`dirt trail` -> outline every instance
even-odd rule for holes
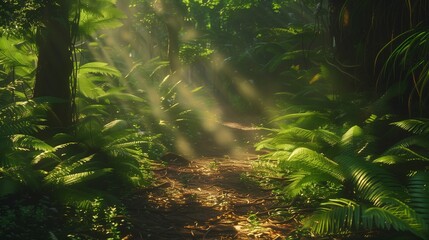
[[[164,167],[160,167],[155,171],[159,180],[155,187],[143,191],[136,195],[130,200],[131,212],[134,224],[137,230],[132,239],[284,239],[294,228],[294,221],[283,221],[276,219],[275,212],[281,208],[270,192],[259,187],[247,174],[252,171],[252,164],[257,158],[256,153],[250,153],[246,149],[236,150],[234,155],[225,154],[221,156],[208,156],[191,159],[186,159],[172,153],[164,158],[168,164]],[[252,131],[252,129],[236,128],[241,125],[234,125],[236,131]]]

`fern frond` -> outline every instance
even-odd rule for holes
[[[323,129],[316,129],[318,130],[314,130],[316,137],[322,141],[327,143],[331,146],[337,145],[341,140],[341,138],[336,134],[330,131]]]
[[[387,197],[383,200],[383,204],[382,208],[387,210],[402,220],[411,230],[409,230],[413,232],[417,235],[419,235],[423,232],[427,232],[428,226],[422,217],[408,202],[404,202],[396,198]]]
[[[342,146],[343,145],[351,145],[355,144],[357,140],[358,140],[364,135],[363,132],[362,128],[358,127],[360,126],[355,125],[346,131],[346,133],[344,133],[341,139]]]
[[[403,147],[407,148],[413,146],[419,147],[423,149],[429,149],[429,140],[428,142],[429,136],[426,134],[421,134],[423,135],[412,136],[404,139],[395,144],[391,149],[394,150],[396,146],[397,147]]]
[[[312,230],[315,234],[322,235],[326,235],[334,233],[346,233],[355,230],[364,230],[368,231],[376,229],[403,231],[408,231],[412,232],[418,236],[423,236],[423,227],[411,208],[397,199],[390,199],[390,204],[383,207],[370,207],[368,208],[354,201],[347,199],[342,198],[338,199],[331,199],[327,202],[321,204],[321,207],[317,210],[315,214],[304,220],[304,225]]]
[[[429,173],[424,171],[420,171],[410,176],[408,187],[408,189],[410,196],[410,204],[415,210],[417,214],[421,216],[424,220],[428,229],[429,227]]]
[[[275,151],[264,156],[265,159],[281,161],[289,158],[291,153],[291,151],[289,150],[293,150],[295,147],[296,146],[292,146],[291,149],[280,150]]]
[[[81,108],[79,108],[79,111],[80,115],[84,117],[90,115],[108,116],[109,114],[107,111],[107,107],[106,105],[98,104],[86,104]],[[98,93],[97,96],[99,96]]]
[[[387,209],[376,207],[365,209],[362,224],[366,229],[372,229],[376,228],[389,230],[392,228],[399,231],[409,230],[409,226],[404,222],[397,216]]]
[[[104,134],[108,134],[112,132],[120,132],[125,129],[126,129],[128,124],[126,121],[122,120],[114,120],[104,125],[102,130],[100,131],[104,133]]]
[[[346,167],[348,172],[357,192],[358,196],[371,202],[376,206],[380,206],[383,204],[383,200],[387,197],[396,197],[401,196],[400,192],[404,190],[403,186],[399,182],[394,175],[378,165],[367,162],[362,159],[348,156],[340,156],[335,159],[342,164],[342,166]]]
[[[374,163],[381,163],[389,165],[393,165],[399,163],[403,161],[403,158],[397,155],[384,155],[382,156],[377,158],[372,161]]]
[[[34,68],[34,61],[36,58],[34,54],[29,54],[22,51],[16,47],[18,44],[22,43],[22,40],[3,37],[0,37],[0,62],[3,66],[12,67],[26,67]]]
[[[390,148],[383,153],[384,154],[372,162],[377,162],[389,164],[396,164],[401,162],[412,161],[429,161],[429,152],[426,150],[429,149],[429,143],[428,139],[429,139],[427,135],[420,135],[416,136],[412,136],[404,139],[400,141]]]
[[[47,152],[43,152],[39,154],[34,157],[31,163],[34,165],[36,165],[46,160],[53,160],[53,162],[58,163],[62,160],[54,153],[50,151]]]
[[[290,182],[286,187],[284,192],[291,197],[295,197],[302,193],[306,188],[310,186],[314,186],[318,187],[318,184],[326,182],[334,183],[335,184],[340,185],[340,183],[337,179],[333,179],[331,175],[326,173],[320,172],[315,173],[315,172],[298,171],[298,172],[291,173],[287,175],[287,181]]]
[[[292,138],[300,138],[305,139],[310,141],[314,140],[315,136],[315,135],[313,132],[313,131],[306,129],[297,127],[293,127],[288,129],[282,130],[277,134],[280,136],[289,136]]]
[[[335,162],[312,150],[305,148],[298,148],[294,150],[288,159],[279,163],[284,168],[292,167],[293,168],[302,170],[310,172],[317,174],[322,173],[328,175],[332,177],[332,182],[340,182],[345,180],[345,177],[339,165]]]
[[[23,134],[31,134],[36,132],[44,128],[44,126],[40,124],[42,120],[36,113],[35,115],[35,110],[40,106],[33,101],[25,101],[23,102],[18,102],[6,105],[0,107],[0,135],[6,136],[4,135]]]
[[[125,93],[111,90],[97,97],[96,100],[102,100],[117,99],[123,101],[124,101],[145,102],[146,101],[142,98],[135,95],[129,93]]]
[[[63,184],[63,178],[68,175],[72,174],[74,172],[80,172],[79,168],[81,167],[90,161],[94,158],[94,155],[92,155],[82,158],[78,155],[76,155],[62,162],[56,166],[53,170],[49,172],[49,174],[45,176],[44,181],[48,184],[55,184],[53,185]]]
[[[334,233],[346,233],[353,229],[359,229],[360,225],[361,218],[362,212],[362,206],[355,202],[348,199],[340,198],[338,199],[330,199],[328,202],[320,204],[322,205],[316,212],[316,213],[304,220],[304,227],[310,228],[312,232],[318,235],[326,235]]]
[[[114,28],[118,27],[122,25],[121,19],[125,18],[125,15],[118,9],[114,6],[114,1],[108,0],[82,0],[80,7],[81,9],[80,14],[79,31],[83,34],[90,35],[97,30],[109,28]]]
[[[114,67],[113,66],[109,66],[108,63],[102,62],[90,62],[83,65],[79,66],[78,72],[78,76],[82,77],[83,74],[93,74],[109,76],[120,77],[121,73]]]
[[[32,136],[20,134],[16,134],[12,136],[11,135],[11,139],[14,144],[15,147],[35,150],[48,151],[52,151],[54,148],[49,145],[43,141],[39,139]]]
[[[417,134],[427,133],[429,129],[429,120],[425,119],[419,120],[421,119],[406,119],[408,120],[404,120],[396,122],[391,123],[391,125],[398,127],[407,131],[410,132]]]
[[[112,172],[113,169],[109,168],[101,168],[103,169],[98,169],[90,171],[86,171],[65,175],[55,180],[65,186],[76,184],[94,179],[98,178],[111,172]]]

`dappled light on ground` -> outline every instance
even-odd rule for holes
[[[257,155],[240,153],[240,155],[220,157],[205,157],[194,159],[176,159],[172,155],[168,160],[165,167],[159,166],[156,172],[159,180],[156,186],[135,195],[133,199],[129,199],[129,203],[133,211],[133,218],[138,226],[137,239],[282,239],[289,234],[296,225],[294,219],[285,220],[276,214],[285,208],[270,194],[270,190],[261,189],[248,174],[252,169],[251,165],[256,159]]]

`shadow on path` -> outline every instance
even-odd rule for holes
[[[165,158],[166,166],[161,166],[155,171],[158,182],[154,188],[143,190],[126,201],[136,230],[132,239],[269,239],[284,239],[297,225],[292,221],[278,221],[275,216],[275,212],[282,208],[268,190],[261,189],[248,174],[252,169],[252,163],[259,157],[254,153],[250,153],[246,150],[241,148],[232,155],[227,152],[211,152],[212,156],[199,157],[188,159],[172,154]],[[253,129],[241,130],[238,131],[249,131]],[[250,133],[245,132],[246,137]],[[255,132],[250,135],[254,137]]]

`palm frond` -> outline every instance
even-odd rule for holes
[[[391,123],[391,125],[393,125],[400,128],[413,133],[418,134],[427,133],[429,129],[429,120],[425,119],[406,119],[408,120],[404,120]]]
[[[335,161],[339,162],[346,170],[349,178],[353,183],[356,193],[360,198],[368,200],[376,206],[381,206],[385,197],[403,197],[404,194],[400,195],[401,189],[404,193],[404,188],[395,177],[392,173],[378,165],[368,162],[361,158],[344,155],[340,155],[335,158]]]
[[[366,209],[365,210],[363,218],[363,226],[368,229],[372,229],[376,228],[389,230],[392,228],[398,231],[400,231],[409,230],[409,226],[404,222],[397,216],[387,209],[385,209],[377,207],[376,207]]]
[[[410,204],[415,210],[417,214],[421,216],[424,220],[426,224],[426,228],[429,228],[429,173],[424,171],[420,171],[410,176],[408,187],[408,189],[410,196]]]
[[[410,207],[395,198],[389,199],[391,204],[383,207],[367,207],[349,199],[341,198],[337,199],[331,199],[327,202],[321,204],[319,210],[313,215],[304,220],[304,226],[309,227],[316,235],[343,234],[354,231],[363,230],[369,231],[377,229],[385,230],[408,231],[412,232],[416,235],[422,237],[424,233],[423,226],[421,221]]]
[[[322,203],[320,209],[316,213],[304,220],[304,226],[311,229],[314,233],[318,235],[341,234],[347,233],[354,229],[355,231],[361,227],[361,220],[362,212],[364,209],[361,205],[351,200],[343,198],[338,199],[330,199],[328,202]]]
[[[395,164],[414,161],[429,162],[429,153],[428,151],[429,147],[428,134],[423,134],[419,135],[413,136],[403,139],[388,149],[378,158],[372,161],[376,163]]]

